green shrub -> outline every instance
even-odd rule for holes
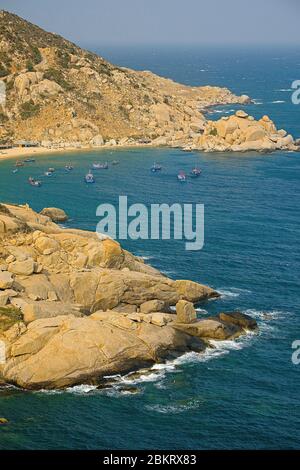
[[[38,104],[34,104],[34,103],[32,100],[22,104],[20,108],[20,114],[22,119],[24,120],[32,117],[39,113],[40,107]]]
[[[57,51],[58,63],[59,61],[60,66],[64,68],[68,68],[69,66],[70,61],[70,57],[68,53],[63,51],[59,51],[61,50]]]
[[[42,57],[40,52],[38,48],[39,47],[34,46],[31,48],[32,56],[32,57],[34,64],[38,64],[42,61]]]
[[[0,65],[0,77],[4,77],[8,75],[9,73],[7,69],[1,64]]]
[[[45,72],[44,77],[46,79],[54,81],[60,85],[60,86],[66,90],[71,90],[73,87],[65,80],[63,75],[62,72],[57,69],[51,68],[50,68]]]
[[[8,119],[8,118],[4,113],[0,112],[0,123],[5,123]]]
[[[209,135],[216,136],[218,135],[218,132],[216,128],[213,128],[209,133]]]
[[[14,325],[14,324],[23,320],[23,316],[20,310],[14,307],[0,307],[0,331],[5,331],[7,330]]]
[[[26,63],[26,67],[29,72],[33,72],[34,70],[34,68],[32,63],[29,59]]]

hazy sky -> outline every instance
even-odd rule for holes
[[[81,45],[122,44],[261,44],[289,44],[300,45],[300,0],[83,0],[0,0],[0,8],[14,12],[49,31],[56,32]]]

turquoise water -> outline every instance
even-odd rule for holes
[[[70,215],[68,226],[94,230],[97,222],[95,214],[97,205],[103,202],[116,203],[119,195],[128,195],[129,202],[192,202],[205,204],[205,247],[199,252],[185,252],[183,241],[128,241],[122,244],[174,278],[187,278],[206,283],[220,290],[222,299],[201,304],[199,314],[203,316],[223,310],[240,309],[254,316],[260,324],[260,333],[238,341],[221,343],[217,349],[206,355],[189,354],[163,367],[157,367],[139,377],[126,377],[117,381],[114,387],[102,391],[80,386],[64,392],[23,392],[11,389],[0,390],[0,415],[10,419],[10,425],[0,428],[0,449],[120,449],[157,449],[299,448],[300,437],[299,366],[292,365],[292,341],[300,338],[299,315],[300,308],[299,289],[300,260],[299,253],[299,182],[300,154],[280,153],[267,155],[247,154],[242,155],[189,153],[171,149],[133,149],[46,156],[20,170],[16,175],[12,174],[13,160],[0,163],[0,201],[27,202],[37,211],[46,206],[62,206]],[[158,54],[118,51],[107,51],[106,56],[124,65],[148,68],[188,83],[215,83],[231,87],[235,91],[248,93],[264,104],[251,105],[251,113],[256,115],[267,113],[289,131],[300,137],[299,107],[290,104],[290,93],[276,90],[287,89],[300,72],[300,59],[297,53],[262,53],[257,57],[234,51],[209,53],[191,50],[180,53],[162,51]],[[93,160],[119,160],[120,164],[105,171],[95,172],[96,184],[89,186],[83,184],[83,177]],[[188,172],[197,163],[203,170],[202,177],[182,185],[176,181],[176,173],[182,169]],[[39,177],[50,165],[58,169],[52,178],[45,178],[41,189],[30,187],[26,181],[28,176]],[[149,170],[154,160],[163,164],[163,173],[152,175]],[[66,174],[62,168],[70,160],[74,165],[73,173]],[[233,108],[223,107],[223,113]]]

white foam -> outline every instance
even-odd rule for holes
[[[270,102],[273,104],[281,104],[287,102],[283,100],[276,100],[274,101]]]
[[[221,298],[234,298],[238,297],[242,294],[247,294],[251,293],[251,291],[247,289],[238,288],[232,287],[228,287],[216,289],[221,295]]]
[[[217,293],[218,291],[220,295],[221,293],[221,298],[235,298],[240,296],[240,293],[231,291],[229,290],[221,289],[217,289]]]
[[[269,311],[261,311],[253,309],[247,309],[244,313],[256,319],[267,321],[265,320],[272,320],[277,319],[283,316],[285,312],[277,310]]]
[[[165,414],[176,414],[184,412],[188,410],[192,410],[198,408],[204,404],[204,400],[193,398],[195,399],[184,400],[186,401],[175,402],[170,404],[164,405],[159,404],[151,405],[146,405],[146,409],[160,413]]]
[[[204,315],[208,314],[208,311],[204,309],[200,308],[196,308],[196,312]]]
[[[79,385],[67,388],[66,391],[71,393],[83,395],[91,392],[97,389],[97,386],[93,385],[84,384],[80,385]]]

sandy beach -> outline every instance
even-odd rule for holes
[[[21,157],[19,158],[27,157],[31,157],[32,155],[36,156],[40,156],[48,154],[59,153],[74,151],[90,151],[94,149],[86,145],[86,147],[79,147],[81,148],[76,147],[56,148],[36,147],[22,148],[14,147],[16,148],[7,149],[0,151],[0,162],[7,159],[12,158]]]
[[[29,157],[33,156],[37,157],[49,154],[65,153],[69,152],[94,151],[109,150],[107,149],[114,150],[127,148],[146,147],[156,147],[152,144],[140,144],[136,143],[134,144],[129,144],[117,145],[111,146],[113,145],[106,146],[106,145],[99,147],[92,147],[88,145],[87,146],[75,147],[52,148],[42,147],[28,147],[30,148],[15,147],[10,149],[0,150],[0,162],[7,159],[19,157],[21,159],[24,157]]]

